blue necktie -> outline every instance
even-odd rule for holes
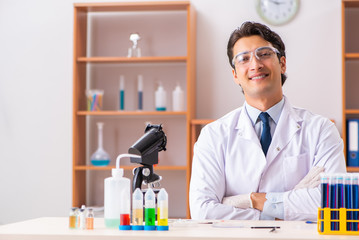
[[[264,154],[266,155],[271,142],[271,136],[269,122],[269,115],[267,112],[264,112],[260,113],[259,117],[261,120],[263,124],[262,132],[260,140]]]

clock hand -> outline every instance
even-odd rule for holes
[[[286,2],[282,2],[273,0],[268,0],[271,2],[277,5],[283,4]]]

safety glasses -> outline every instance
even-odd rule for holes
[[[256,49],[253,51],[247,51],[241,52],[235,55],[232,61],[232,66],[235,67],[235,66],[240,67],[247,67],[252,60],[254,54],[258,61],[262,62],[269,59],[273,59],[273,57],[280,53],[276,48],[268,46],[264,46],[266,47],[260,47]]]

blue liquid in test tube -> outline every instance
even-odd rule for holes
[[[336,182],[336,193],[337,203],[336,208],[340,209],[345,207],[345,201],[344,184],[344,177],[341,173],[341,175],[337,175]],[[336,230],[339,230],[339,222],[336,222]],[[336,219],[339,219],[339,211],[337,211],[336,214]]]
[[[143,77],[142,75],[138,75],[138,110],[143,110]]]
[[[344,207],[348,209],[353,209],[352,195],[352,191],[351,176],[348,174],[347,173],[344,177],[344,183],[345,201],[345,205]],[[353,225],[351,222],[347,222],[347,231],[352,231],[353,229]],[[347,220],[352,220],[352,213],[353,212],[349,211],[347,213]]]
[[[352,197],[353,209],[357,209],[359,208],[358,203],[359,200],[358,195],[358,186],[359,182],[358,180],[358,176],[357,174],[353,174],[351,179],[352,183]],[[353,220],[358,220],[358,211],[354,211],[353,214]],[[353,231],[358,231],[358,223],[353,223]]]
[[[337,207],[337,202],[336,193],[337,195],[336,186],[336,175],[334,175],[330,178],[329,183],[329,207],[332,209],[336,209]],[[331,220],[336,220],[338,215],[336,211],[332,210],[331,211]],[[338,230],[336,229],[337,225],[336,222],[331,221],[331,230]]]
[[[326,174],[323,173],[320,175],[321,179],[321,208],[329,208],[329,176]],[[321,232],[324,232],[324,223],[322,220],[321,225]],[[324,212],[321,212],[320,217],[322,219],[324,219]]]
[[[120,88],[119,86],[119,110],[124,110],[125,106],[125,82],[124,77],[122,74],[120,77],[119,84]]]

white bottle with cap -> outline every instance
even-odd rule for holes
[[[131,197],[130,189],[130,179],[123,177],[124,170],[121,168],[112,169],[112,177],[106,178],[104,181],[104,215],[105,223],[106,227],[111,228],[118,228],[121,223],[121,215],[127,212],[130,213],[130,195]]]
[[[173,103],[172,110],[175,111],[185,111],[184,102],[184,93],[179,84],[178,82],[177,85],[172,93],[172,105]]]
[[[159,84],[158,88],[155,93],[155,103],[156,111],[166,111],[166,102],[167,95],[166,97],[166,92],[161,83],[160,81]]]

